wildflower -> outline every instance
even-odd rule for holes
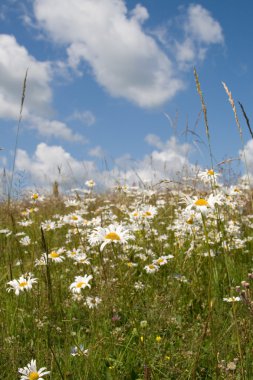
[[[142,328],[146,328],[148,326],[148,322],[145,320],[144,320],[140,322],[140,327]]]
[[[89,239],[90,244],[94,245],[98,243],[102,243],[100,247],[101,252],[102,251],[106,245],[112,242],[115,243],[120,243],[122,244],[127,242],[128,240],[133,238],[133,237],[128,229],[124,229],[124,227],[120,225],[116,225],[111,224],[106,228],[98,227],[90,234]]]
[[[43,367],[38,370],[37,369],[36,362],[37,361],[32,359],[30,363],[28,363],[26,367],[22,368],[19,368],[18,371],[21,375],[21,380],[43,380],[44,376],[50,374],[50,371],[45,371],[47,367]]]
[[[38,193],[33,193],[30,198],[31,198],[32,201],[37,201],[39,198],[40,197]]]
[[[207,169],[204,171],[202,171],[198,173],[198,177],[205,183],[207,183],[211,181],[215,181],[220,175],[221,174],[217,173],[212,169]]]
[[[87,356],[88,354],[88,349],[84,349],[84,347],[81,343],[79,346],[75,346],[71,348],[71,356]]]
[[[233,296],[232,297],[224,298],[223,297],[223,301],[231,303],[232,302],[236,302],[241,301],[241,299],[238,295],[237,297]]]
[[[147,265],[143,268],[145,269],[147,273],[153,273],[158,271],[159,269],[160,268],[156,265],[154,264],[150,264],[148,265]]]
[[[43,266],[47,265],[47,254],[45,253],[43,253],[39,259],[35,259],[34,265],[37,266]]]
[[[170,259],[174,257],[173,255],[168,255],[166,256],[162,256],[157,259],[153,261],[153,264],[161,266],[167,264],[169,258]]]
[[[25,220],[18,222],[18,224],[24,227],[30,226],[33,222],[34,221],[28,220]]]
[[[157,343],[160,343],[162,339],[161,336],[156,336],[155,340],[156,340]]]
[[[210,194],[208,198],[199,198],[195,195],[192,199],[188,196],[185,197],[184,200],[187,204],[186,210],[191,210],[193,209],[202,213],[206,213],[209,210],[214,209],[216,204],[220,205],[224,204],[223,195],[218,193],[217,195]]]
[[[93,188],[96,184],[94,180],[87,180],[85,183],[86,186],[90,188]]]
[[[97,297],[86,297],[86,302],[85,302],[87,306],[91,309],[96,308],[101,302],[102,301],[101,298]]]
[[[31,241],[30,237],[28,236],[24,236],[24,237],[20,239],[20,244],[24,246],[26,246],[30,245]]]
[[[48,231],[53,230],[57,228],[57,225],[55,221],[47,220],[46,221],[41,223],[41,226],[44,231]]]
[[[84,222],[84,220],[79,214],[75,213],[71,213],[63,217],[63,221],[65,224],[69,224],[73,226],[82,226]]]
[[[9,292],[13,290],[15,293],[15,295],[19,295],[19,293],[25,290],[29,290],[32,289],[33,284],[36,283],[37,283],[37,278],[33,278],[33,275],[30,273],[23,275],[18,279],[17,280],[15,279],[11,281],[8,282],[7,285],[10,285],[8,289],[7,287],[7,292]]]
[[[152,219],[157,213],[157,208],[153,206],[147,206],[142,209],[142,213],[141,214],[143,218]]]
[[[48,258],[52,260],[53,262],[57,262],[57,263],[61,262],[66,258],[63,255],[63,254],[65,250],[63,248],[59,248],[61,249],[51,251],[48,255]]]
[[[94,277],[91,275],[86,275],[85,273],[85,276],[77,276],[75,277],[75,281],[69,286],[70,290],[74,293],[79,293],[82,291],[80,290],[87,287],[91,288],[91,286],[89,283],[89,281]]]

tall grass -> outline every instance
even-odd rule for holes
[[[229,187],[222,186],[217,173],[211,168],[198,174],[196,189],[182,183],[178,186],[147,188],[143,189],[120,187],[104,194],[97,194],[93,188],[81,195],[66,197],[55,190],[54,196],[43,198],[41,194],[31,194],[20,201],[1,203],[0,258],[0,336],[1,352],[0,359],[1,379],[10,380],[18,378],[18,369],[26,366],[32,359],[36,359],[38,367],[46,367],[50,374],[44,377],[53,380],[133,380],[240,379],[249,380],[253,378],[252,355],[253,323],[252,296],[252,220],[251,189],[242,183]],[[197,89],[200,96],[212,163],[211,143],[206,110],[198,77],[195,71]],[[30,278],[36,278],[30,289],[25,287]],[[85,287],[84,275],[91,276]],[[16,288],[12,281],[19,280],[23,276]],[[33,372],[31,379],[37,378]]]

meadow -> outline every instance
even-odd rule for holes
[[[30,193],[21,199],[9,199],[1,203],[0,256],[0,323],[1,333],[0,378],[7,380],[69,379],[82,380],[122,380],[253,379],[252,355],[253,321],[253,295],[252,230],[253,226],[252,191],[247,180],[238,180],[237,185],[223,186],[219,174],[211,167],[195,174],[194,180],[169,184],[165,181],[153,187],[142,187],[119,185],[104,194],[96,193],[96,184],[92,179],[87,181],[83,189],[64,194],[43,195],[38,192]],[[205,117],[205,106],[197,77],[196,82]],[[206,123],[207,139],[210,132]]]

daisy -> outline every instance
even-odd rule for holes
[[[95,245],[99,243],[102,243],[100,247],[100,251],[102,251],[106,245],[113,242],[114,243],[119,243],[123,244],[127,242],[129,240],[133,238],[132,234],[131,233],[128,229],[123,229],[125,228],[121,225],[114,225],[112,224],[105,228],[99,227],[98,227],[91,233],[89,237],[89,241],[91,245]]]
[[[63,255],[63,254],[65,250],[63,248],[59,248],[61,249],[51,251],[48,255],[48,258],[52,260],[53,262],[57,262],[57,263],[61,262],[66,258]]]
[[[144,207],[143,208],[141,213],[142,217],[143,218],[148,219],[152,219],[157,213],[157,208],[153,206],[148,205]]]
[[[86,301],[85,304],[91,309],[96,308],[102,301],[102,299],[98,297],[86,297]]]
[[[169,258],[170,259],[174,257],[173,255],[168,255],[166,256],[162,256],[157,259],[153,261],[153,264],[161,266],[167,264]]]
[[[216,204],[221,205],[224,203],[224,197],[222,194],[218,193],[217,195],[210,194],[208,198],[194,196],[193,198],[188,197],[190,196],[185,196],[184,200],[187,204],[186,210],[195,210],[202,213],[206,213],[208,211],[212,209],[214,209]]]
[[[145,269],[147,273],[153,273],[158,271],[159,270],[159,266],[156,265],[152,263],[152,264],[147,265],[143,268]]]
[[[85,183],[86,186],[90,188],[93,188],[96,184],[94,180],[87,180]]]
[[[202,171],[198,173],[198,177],[205,183],[209,183],[211,181],[215,181],[220,175],[220,174],[216,172],[212,169],[207,169],[204,171]]]
[[[34,264],[36,266],[43,266],[47,265],[48,261],[47,258],[47,254],[45,253],[43,253],[39,259],[35,259]]]
[[[26,367],[22,368],[19,368],[18,371],[21,375],[21,380],[43,380],[46,375],[50,374],[50,371],[45,371],[47,367],[43,367],[38,370],[37,369],[36,360],[34,360],[32,359],[30,363],[28,363]]]
[[[21,238],[20,243],[21,245],[26,246],[30,245],[31,241],[31,240],[29,236],[23,236],[25,237]]]
[[[81,343],[79,346],[72,347],[71,350],[71,356],[87,356],[88,354],[88,349],[84,349],[84,347]]]
[[[79,226],[83,225],[84,221],[84,219],[79,215],[75,213],[72,213],[63,217],[63,221],[66,225],[67,224],[74,226]]]
[[[89,281],[94,277],[91,275],[86,275],[86,274],[83,276],[77,276],[75,277],[75,281],[70,285],[69,289],[74,293],[81,293],[81,289],[83,289],[87,287],[91,288],[91,286],[89,283]]]
[[[25,291],[23,290],[28,290],[32,289],[32,285],[35,283],[37,283],[37,278],[33,278],[33,275],[30,273],[23,275],[18,279],[17,280],[15,279],[11,281],[10,281],[6,284],[9,285],[9,288],[7,288],[7,292],[9,292],[13,290],[15,293],[15,295],[19,295],[19,293]]]
[[[236,296],[231,296],[233,297],[223,298],[223,301],[231,303],[232,302],[236,302],[241,301],[241,298],[238,296],[234,297]]]

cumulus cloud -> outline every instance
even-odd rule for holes
[[[72,185],[73,188],[76,183],[80,183],[82,179],[86,178],[92,173],[94,173],[95,167],[93,162],[89,161],[79,161],[72,157],[72,155],[64,150],[61,146],[49,146],[44,143],[39,143],[34,154],[30,156],[25,150],[19,149],[17,150],[16,169],[24,171],[30,175],[31,180],[36,186],[47,187],[56,180],[63,185]]]
[[[28,68],[28,76],[26,84],[26,93],[23,111],[23,115],[24,125],[37,131],[39,135],[48,137],[59,138],[69,141],[77,142],[86,142],[83,137],[75,133],[63,122],[56,120],[52,120],[47,116],[53,113],[51,106],[52,98],[51,82],[53,79],[53,72],[52,63],[48,61],[42,62],[37,60],[28,53],[27,49],[19,44],[14,36],[0,33],[0,118],[13,120],[17,120],[19,114],[22,92],[22,88],[26,71]],[[93,122],[92,114],[81,115],[86,119],[87,123]],[[57,61],[56,65],[58,68],[59,64]]]
[[[221,26],[218,21],[214,19],[209,11],[202,6],[198,4],[191,4],[188,9],[187,14],[187,20],[184,27],[187,34],[191,35],[195,39],[206,44],[223,43],[224,39],[222,30]]]
[[[75,120],[79,121],[85,125],[90,126],[96,123],[96,118],[94,114],[91,111],[87,110],[85,111],[75,111],[69,118],[69,120]]]
[[[56,120],[51,120],[38,116],[30,115],[27,119],[28,124],[28,128],[35,130],[42,136],[50,138],[60,139],[65,140],[71,142],[75,142],[86,143],[87,139],[83,136],[77,133],[73,133],[73,131],[63,122]]]
[[[35,150],[34,154],[30,155],[24,150],[19,149],[17,153],[16,169],[26,172],[30,177],[32,183],[42,188],[46,188],[56,180],[65,187],[71,188],[82,185],[87,178],[93,178],[101,188],[109,187],[119,182],[123,182],[130,185],[140,183],[156,184],[163,179],[173,179],[177,178],[178,174],[182,177],[185,170],[189,170],[193,169],[193,165],[189,162],[188,157],[191,147],[189,144],[181,144],[173,137],[164,143],[160,142],[156,148],[150,155],[146,155],[139,161],[134,160],[128,153],[114,160],[114,166],[110,169],[99,171],[94,162],[90,160],[80,161],[76,159],[59,145],[51,146],[44,143],[40,143]],[[100,147],[96,147],[91,155],[97,157],[102,151]],[[155,141],[159,141],[158,136]]]
[[[192,4],[187,8],[182,25],[184,33],[184,37],[183,41],[175,41],[174,45],[176,57],[181,69],[186,69],[194,62],[204,60],[209,46],[213,44],[224,44],[224,37],[222,28],[218,21],[214,19],[210,12],[201,5],[197,4]]]
[[[243,151],[242,149],[239,153],[242,161],[246,160],[247,168],[247,169],[252,177],[253,179],[253,140],[249,140],[245,145]]]
[[[102,158],[106,156],[105,152],[104,151],[101,146],[97,146],[89,150],[89,154],[91,157]]]
[[[70,65],[76,69],[81,61],[88,62],[91,68],[96,81],[108,91],[112,96],[125,98],[143,107],[151,107],[160,105],[174,96],[183,86],[182,80],[175,75],[175,69],[171,61],[159,47],[154,38],[144,32],[142,24],[148,17],[148,12],[145,7],[138,5],[129,13],[124,0],[46,0],[42,1],[34,0],[34,13],[39,23],[55,41],[66,45]]]
[[[4,34],[0,34],[0,75],[1,79],[0,84],[0,117],[8,119],[17,119],[19,112],[22,90],[22,86],[27,68],[29,71],[29,80],[27,83],[27,89],[24,113],[24,117],[31,111],[40,114],[44,114],[49,111],[52,97],[52,92],[50,87],[51,75],[51,67],[49,62],[40,62],[30,55],[25,47],[18,44],[14,36]]]

